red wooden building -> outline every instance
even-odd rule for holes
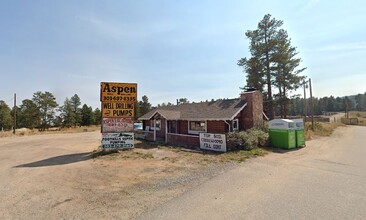
[[[199,133],[203,132],[208,133],[218,133],[222,134],[233,131],[238,131],[248,129],[254,127],[261,128],[263,125],[263,99],[262,94],[258,91],[243,92],[240,98],[234,99],[219,100],[210,102],[194,103],[183,104],[175,106],[166,106],[155,109],[140,117],[139,120],[143,121],[143,127],[145,135],[145,139],[152,141],[163,141],[174,145],[190,147],[192,148],[199,147]]]

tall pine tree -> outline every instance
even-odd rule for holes
[[[238,65],[243,67],[246,74],[246,85],[249,87],[253,87],[263,92],[265,100],[264,108],[269,118],[273,119],[275,115],[275,108],[273,87],[277,87],[279,91],[276,97],[280,100],[282,111],[281,109],[281,114],[286,115],[289,101],[287,96],[289,91],[297,89],[302,78],[297,75],[305,69],[295,70],[301,60],[295,57],[297,54],[296,49],[292,47],[286,31],[279,28],[283,25],[283,21],[272,18],[270,14],[267,14],[258,24],[257,29],[253,30],[248,30],[245,34],[250,41],[249,49],[251,56],[250,58],[242,58],[238,61]]]

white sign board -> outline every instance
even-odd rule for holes
[[[225,152],[227,151],[226,146],[226,138],[225,134],[215,134],[205,133],[201,133],[199,134],[200,142],[200,148],[205,150],[209,150],[216,151]]]
[[[134,129],[133,126],[134,123],[132,119],[126,118],[103,118],[102,121],[102,132],[104,133],[123,132],[133,132]]]
[[[102,133],[102,147],[105,149],[125,149],[134,148],[134,133]]]

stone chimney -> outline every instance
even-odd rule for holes
[[[241,93],[240,98],[245,101],[247,102],[247,106],[245,107],[243,112],[242,115],[243,118],[241,127],[245,129],[256,128],[262,128],[263,126],[263,96],[261,92],[257,90],[253,91],[249,91]]]

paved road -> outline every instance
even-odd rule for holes
[[[159,207],[140,217],[142,219],[249,219],[366,219],[366,127],[347,127],[336,131],[332,137],[308,142],[306,148],[285,153],[276,153],[244,163],[239,167],[214,178]]]

